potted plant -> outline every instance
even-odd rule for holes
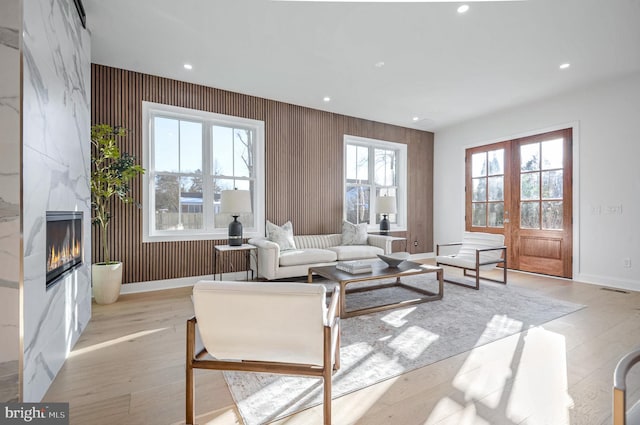
[[[92,157],[91,188],[93,216],[92,223],[98,225],[100,229],[102,256],[103,261],[92,265],[92,283],[95,300],[99,304],[110,304],[117,300],[120,292],[122,281],[122,262],[111,260],[107,240],[107,231],[111,216],[111,203],[115,198],[125,203],[130,203],[134,201],[130,194],[129,181],[140,174],[144,174],[144,169],[136,163],[136,158],[126,153],[121,152],[116,140],[126,135],[126,129],[121,127],[114,127],[104,124],[98,124],[91,127]]]

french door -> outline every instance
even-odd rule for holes
[[[565,129],[468,149],[466,155],[466,230],[504,234],[509,256],[508,261],[510,268],[519,270],[572,278],[572,129]]]

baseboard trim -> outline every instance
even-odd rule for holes
[[[193,286],[197,282],[201,280],[215,280],[214,275],[203,275],[180,278],[150,281],[123,284],[120,293],[121,295],[126,294],[139,293]],[[246,272],[242,272],[226,273],[222,275],[224,280],[246,280]]]
[[[615,278],[604,276],[593,275],[587,274],[579,274],[572,279],[577,282],[581,282],[594,285],[614,288],[633,291],[640,291],[640,281],[636,280]]]
[[[128,294],[148,292],[192,286],[197,282],[201,280],[215,280],[214,275],[203,275],[197,276],[141,282],[122,284],[120,295]],[[226,273],[222,276],[224,280],[246,280],[246,271],[240,272]],[[422,253],[412,254],[409,259],[413,260],[435,258],[434,252],[429,253]]]

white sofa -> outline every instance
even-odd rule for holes
[[[376,259],[378,254],[391,254],[393,238],[387,236],[379,235],[367,235],[367,245],[341,245],[342,239],[342,234],[328,234],[326,235],[305,235],[293,236],[294,242],[297,249],[281,251],[279,245],[264,237],[252,238],[248,242],[257,247],[258,269],[259,276],[269,280],[294,277],[307,275],[309,267],[316,266],[333,265],[340,261]]]

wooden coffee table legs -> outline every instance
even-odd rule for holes
[[[438,292],[433,292],[428,290],[405,284],[401,281],[400,277],[396,277],[395,282],[356,288],[347,289],[347,285],[351,283],[366,281],[362,278],[356,279],[338,280],[340,287],[340,318],[347,318],[359,315],[377,312],[405,306],[439,300],[443,298],[443,270],[440,268],[434,268],[421,274],[433,272],[437,273],[438,287]],[[391,287],[401,287],[421,295],[419,297],[401,301],[353,310],[347,312],[346,305],[346,295],[359,292],[366,292]],[[388,277],[380,276],[365,280],[367,281],[380,280]],[[308,282],[312,282],[312,273],[310,272],[308,276]]]

